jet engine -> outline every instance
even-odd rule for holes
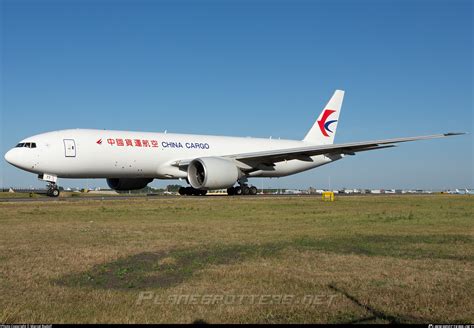
[[[110,178],[106,179],[108,186],[112,189],[120,191],[131,190],[136,190],[145,188],[149,183],[153,181],[153,179],[151,178]]]
[[[194,189],[221,189],[231,187],[236,183],[240,175],[240,171],[234,163],[229,160],[217,157],[206,157],[194,159],[189,165],[187,172],[189,182]]]

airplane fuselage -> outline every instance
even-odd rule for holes
[[[312,144],[302,141],[273,139],[232,137],[201,135],[103,130],[81,129],[73,129],[50,132],[36,135],[22,140],[20,144],[28,143],[35,144],[36,148],[22,147],[17,147],[10,150],[5,157],[12,164],[24,170],[38,174],[50,174],[62,178],[147,178],[170,179],[186,178],[188,172],[173,164],[183,159],[203,157],[219,157],[237,153],[246,153],[307,146]],[[280,177],[308,170],[341,158],[341,156],[330,156],[318,155],[311,156],[311,160],[290,160],[276,163],[273,167],[254,171],[248,174],[249,177]]]

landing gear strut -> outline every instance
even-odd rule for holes
[[[52,197],[58,197],[60,195],[60,191],[56,183],[49,183],[48,186],[47,196]]]

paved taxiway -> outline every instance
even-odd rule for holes
[[[179,198],[188,199],[203,199],[211,197],[212,198],[230,197],[237,198],[272,198],[289,197],[320,198],[321,194],[275,194],[236,196],[229,196],[225,194],[218,195],[195,196],[165,195],[150,195],[146,196],[142,195],[118,196],[102,196],[70,197],[60,197],[56,198],[52,197],[32,197],[4,198],[0,198],[0,203],[14,203],[37,202],[73,202],[93,200],[98,201],[115,201],[135,199],[145,199],[149,200],[156,199],[175,199]],[[434,194],[339,194],[335,196],[337,197],[366,196],[420,196],[425,195],[423,196],[436,195]]]

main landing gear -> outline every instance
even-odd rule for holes
[[[204,196],[207,194],[207,190],[202,190],[196,189],[192,187],[181,187],[178,192],[179,192],[180,195],[195,196]]]
[[[231,187],[227,189],[227,193],[229,196],[238,195],[256,195],[258,190],[255,186],[250,186],[243,182],[239,182],[239,186],[233,187]]]
[[[47,196],[52,197],[58,197],[60,195],[60,191],[56,183],[49,183],[48,185]]]
[[[240,195],[257,195],[257,187],[247,184],[247,178],[242,178],[238,180],[239,186],[227,188],[227,193],[229,196]],[[207,194],[207,190],[202,190],[196,189],[192,187],[180,187],[178,192],[181,195],[191,196],[189,195],[197,196],[203,196]]]

